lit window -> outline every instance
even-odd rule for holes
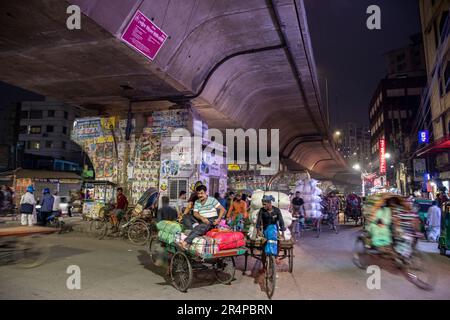
[[[40,148],[40,142],[38,141],[30,141],[28,145],[29,145],[29,149],[39,150]]]
[[[40,134],[41,132],[41,126],[31,126],[30,129],[30,134]]]

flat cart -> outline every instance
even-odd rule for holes
[[[262,262],[265,269],[265,290],[267,295],[270,300],[273,295],[275,290],[276,280],[276,268],[275,257],[271,255],[267,256],[264,251],[266,240],[264,239],[255,240],[247,239],[246,242],[247,251],[245,253],[245,257],[244,272],[247,272],[248,258],[250,256]],[[291,274],[293,271],[294,247],[294,242],[291,238],[290,240],[278,240],[278,257],[282,259],[288,259],[289,271]]]
[[[35,238],[42,235],[46,235],[58,232],[58,229],[48,227],[32,226],[20,226],[18,227],[12,227],[0,228],[0,265],[11,264],[16,264],[24,268],[31,268],[36,267],[45,262],[49,254],[49,246]]]
[[[235,257],[243,255],[248,251],[245,247],[227,250],[222,250],[217,253],[212,254],[207,257],[200,257],[188,250],[183,250],[177,245],[169,245],[159,240],[157,236],[153,236],[150,241],[150,253],[152,261],[155,265],[158,265],[158,255],[166,255],[162,259],[170,260],[169,271],[172,283],[175,288],[181,292],[187,292],[192,282],[194,271],[209,269],[213,269],[217,280],[223,284],[230,284],[234,278],[235,272]]]

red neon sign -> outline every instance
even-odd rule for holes
[[[379,142],[379,147],[380,165],[380,174],[385,174],[386,172],[386,161],[385,154],[386,150],[385,139],[380,139]]]

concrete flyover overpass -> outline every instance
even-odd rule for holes
[[[60,0],[18,0],[0,2],[2,16],[0,34],[0,80],[20,87],[101,113],[126,112],[132,100],[133,107],[150,110],[166,103],[188,103],[198,111],[211,128],[280,128],[280,155],[284,163],[293,170],[309,169],[314,175],[324,178],[359,183],[359,177],[352,174],[342,158],[335,150],[321,102],[313,54],[304,5],[302,0]],[[168,38],[153,61],[126,45],[120,37],[138,9],[167,34]],[[68,30],[66,9],[71,4],[79,5],[82,11],[81,30]]]

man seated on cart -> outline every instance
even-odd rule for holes
[[[207,186],[201,185],[196,188],[198,199],[195,203],[193,211],[194,212],[194,216],[200,223],[189,234],[185,240],[180,243],[180,244],[183,249],[187,249],[188,245],[191,245],[194,238],[199,237],[204,235],[215,226],[219,225],[225,212],[225,208],[213,197],[209,197],[207,193]],[[221,211],[218,216],[217,210]]]
[[[267,255],[272,255],[277,257],[276,262],[278,264],[282,263],[281,262],[278,256],[278,234],[280,230],[282,233],[282,237],[284,240],[284,235],[285,227],[283,218],[280,209],[272,205],[272,201],[276,201],[272,195],[264,195],[262,199],[263,208],[259,209],[256,227],[259,233],[261,232],[261,228],[262,226],[263,234],[264,238],[267,240],[264,252]]]

